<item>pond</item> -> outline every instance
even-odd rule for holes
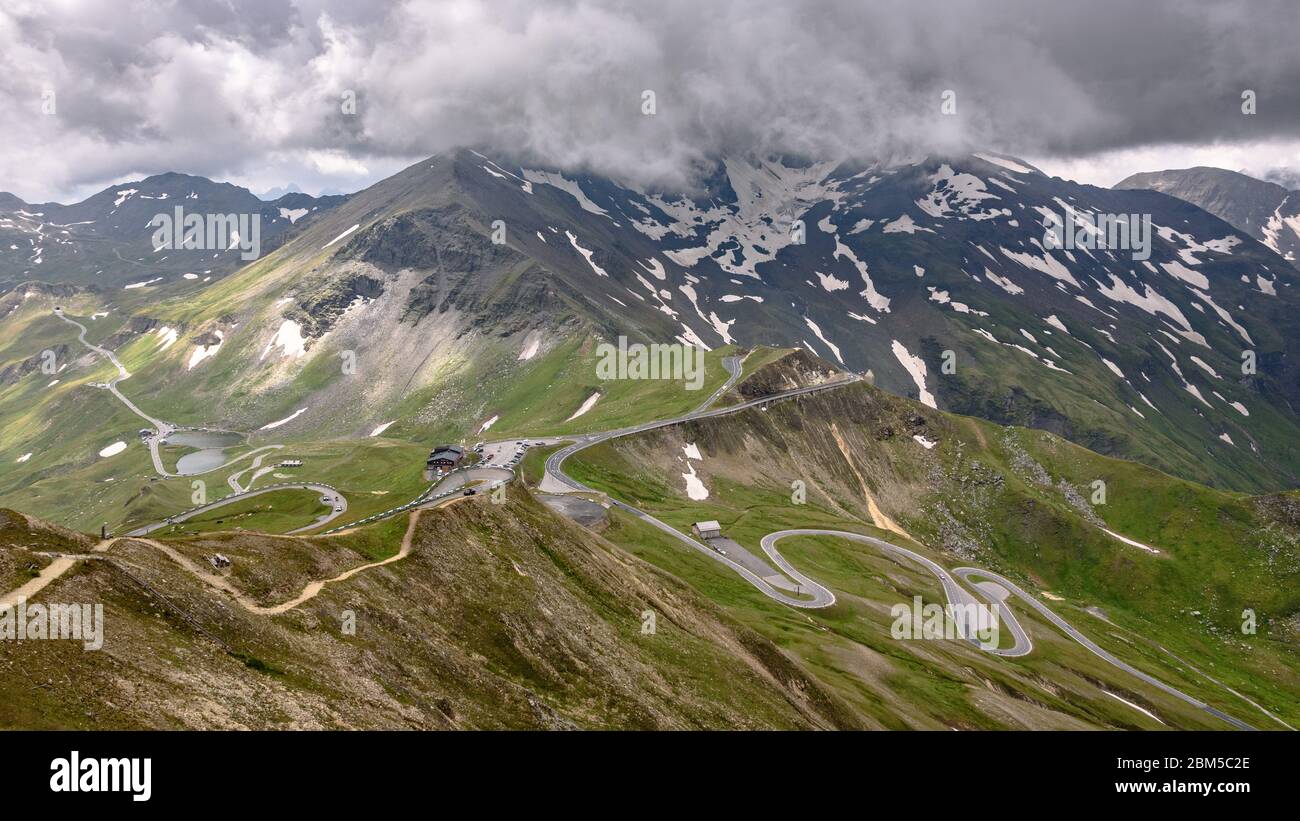
[[[176,472],[181,475],[191,475],[208,471],[219,467],[227,461],[225,449],[241,444],[244,440],[241,434],[206,431],[183,431],[174,433],[167,438],[167,445],[196,449],[182,455],[177,461]]]

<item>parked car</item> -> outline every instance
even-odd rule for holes
[[[466,496],[470,496],[475,495],[477,491],[473,488],[465,488],[463,495]]]

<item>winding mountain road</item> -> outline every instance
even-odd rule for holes
[[[684,544],[733,570],[770,598],[795,608],[814,609],[832,606],[837,600],[830,590],[797,570],[775,549],[778,541],[795,536],[826,536],[847,539],[921,565],[941,581],[949,607],[979,605],[974,595],[957,583],[955,576],[969,583],[998,613],[1000,621],[1012,630],[1012,648],[985,647],[961,627],[964,636],[985,651],[1003,657],[1024,656],[1032,650],[1032,641],[1001,597],[990,591],[989,581],[1027,605],[1077,643],[1116,668],[1241,730],[1254,728],[1132,666],[1089,639],[1037,599],[1000,574],[978,568],[962,567],[950,572],[923,555],[875,537],[844,531],[820,529],[789,529],[768,534],[761,539],[762,550],[780,571],[796,583],[797,597],[777,589],[747,567],[651,515],[614,499],[611,504],[676,538]],[[307,482],[243,491],[130,532],[128,536],[151,545],[210,585],[228,593],[242,606],[257,614],[272,615],[285,612],[316,596],[327,584],[342,581],[368,569],[396,562],[409,555],[413,533],[420,511],[464,499],[456,492],[472,481],[510,481],[515,471],[498,465],[472,469],[491,473],[482,477],[471,476],[468,470],[451,474],[409,503],[330,532],[342,531],[409,510],[409,524],[397,554],[381,561],[362,565],[329,579],[309,583],[297,597],[277,605],[264,606],[250,600],[224,578],[201,568],[170,546],[144,538],[151,532],[211,510],[276,490],[299,486],[336,499],[329,514],[293,532],[318,528],[346,511],[346,497],[330,486]],[[690,413],[675,418],[634,425],[610,431],[567,437],[541,437],[532,441],[572,442],[547,457],[541,489],[548,492],[598,492],[563,473],[563,462],[572,455],[601,442],[695,420],[734,414],[755,407],[853,384],[859,380],[858,375],[788,391],[718,409],[710,407],[741,377],[743,359],[729,356],[722,361],[729,374],[727,381]],[[177,428],[144,413],[117,389],[117,383],[131,375],[111,351],[86,341],[87,328],[56,309],[57,316],[80,329],[81,343],[111,361],[119,375],[104,386],[137,415],[153,425],[158,435],[149,438],[155,470],[168,477],[157,450],[157,441]],[[30,582],[0,598],[0,609],[43,588],[86,556],[59,556]],[[262,456],[258,456],[251,467],[229,478],[230,487],[240,491],[237,476],[260,467]],[[117,540],[113,539],[98,544],[93,550],[103,553]],[[986,579],[984,583],[970,581],[972,577]]]
[[[101,386],[106,389],[136,415],[150,424],[155,432],[146,440],[155,472],[165,478],[174,478],[182,476],[198,476],[224,469],[261,452],[282,448],[282,445],[268,445],[251,450],[215,467],[191,473],[174,473],[165,469],[159,450],[159,442],[181,429],[175,425],[156,418],[146,413],[120,391],[117,384],[131,375],[112,350],[88,342],[86,338],[88,330],[85,325],[67,316],[59,306],[53,311],[57,317],[79,329],[78,339],[84,346],[108,360],[118,370],[118,375]]]
[[[1241,730],[1251,730],[1256,728],[1190,696],[1129,664],[1098,645],[1076,629],[1036,598],[1026,592],[1012,581],[997,573],[977,568],[964,567],[954,569],[953,573],[968,581],[971,576],[984,577],[997,583],[1037,612],[1069,637],[1108,663],[1164,692],[1213,715]]]
[[[163,521],[138,528],[127,533],[127,537],[140,537],[175,524],[181,523],[201,514],[272,492],[297,489],[314,491],[332,500],[326,513],[310,524],[289,532],[291,534],[319,527],[344,514],[348,504],[345,496],[336,489],[328,485],[310,482],[295,482],[269,485],[253,490],[242,491],[169,517]]]
[[[1203,710],[1238,729],[1251,730],[1255,728],[1143,672],[1093,642],[1042,603],[999,574],[975,568],[958,568],[950,573],[934,561],[911,550],[874,537],[843,531],[815,529],[794,529],[774,532],[763,537],[760,546],[775,565],[811,596],[799,599],[780,591],[746,567],[645,512],[611,498],[611,504],[669,534],[690,547],[731,568],[770,598],[795,608],[810,609],[829,607],[836,602],[833,592],[796,570],[775,548],[778,540],[799,535],[841,537],[916,562],[940,579],[952,614],[952,606],[977,604],[976,597],[955,581],[954,574],[966,582],[970,576],[982,577],[997,584],[1035,610],[1066,635],[1113,666],[1193,706]],[[552,492],[598,492],[563,473],[563,462],[575,453],[601,442],[698,419],[727,415],[758,406],[855,383],[858,377],[788,391],[720,409],[708,409],[739,375],[735,370],[730,381],[695,411],[675,419],[652,422],[602,433],[582,435],[548,457],[541,490]],[[1031,638],[1002,599],[993,595],[986,587],[975,583],[972,587],[991,605],[995,605],[1000,621],[1012,632],[1013,644],[1011,648],[987,647],[970,635],[967,639],[984,651],[1002,657],[1020,657],[1033,651]]]

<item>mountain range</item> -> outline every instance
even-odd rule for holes
[[[1115,185],[1114,189],[1147,189],[1161,192],[1196,205],[1253,237],[1293,263],[1300,248],[1300,192],[1275,182],[1256,179],[1242,173],[1209,167],[1194,168],[1140,173],[1129,176]]]
[[[199,396],[209,422],[226,424],[310,407],[291,427],[315,435],[348,435],[406,412],[428,420],[450,401],[449,361],[488,368],[483,339],[510,367],[581,337],[690,342],[710,348],[731,345],[799,345],[843,368],[870,373],[878,386],[940,408],[1054,432],[1101,453],[1134,459],[1187,478],[1239,490],[1292,488],[1300,475],[1295,268],[1268,242],[1203,208],[1166,194],[1133,188],[1101,189],[1048,176],[1020,160],[988,153],[868,166],[774,158],[723,158],[698,192],[645,191],[601,177],[525,167],[469,149],[432,157],[347,198],[291,195],[268,205],[237,188],[172,174],[111,188],[75,206],[25,206],[0,220],[9,240],[26,237],[5,275],[93,287],[114,307],[106,321],[126,323],[121,342],[164,328],[184,341],[158,354],[174,361],[145,375],[150,392]],[[240,271],[238,253],[150,252],[147,222],[163,197],[183,201],[194,193],[197,207],[264,213],[270,249]],[[1125,248],[1045,248],[1044,219],[1084,220],[1107,214],[1149,215],[1152,228],[1147,258]],[[330,373],[344,350],[368,368],[365,381]],[[487,403],[457,423],[468,432],[503,410]],[[363,408],[361,420],[330,408]]]
[[[165,173],[113,186],[75,204],[28,203],[9,193],[0,191],[0,289],[29,280],[90,284],[122,285],[164,277],[184,276],[207,281],[225,275],[245,263],[233,248],[203,249],[157,249],[152,241],[155,229],[149,222],[158,214],[173,216],[175,207],[194,214],[259,214],[264,250],[276,247],[285,231],[301,221],[309,221],[345,199],[341,196],[314,197],[298,192],[286,193],[271,201],[263,201],[244,188],[187,174]]]

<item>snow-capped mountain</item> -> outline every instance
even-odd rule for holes
[[[1023,162],[987,153],[884,167],[725,158],[704,195],[693,197],[643,191],[604,179],[515,166],[463,151],[452,158],[456,183],[509,228],[509,247],[566,277],[616,325],[653,314],[663,335],[707,345],[768,343],[801,345],[850,369],[873,372],[878,384],[933,405],[1003,421],[1050,428],[1102,452],[1129,455],[1186,475],[1247,486],[1277,480],[1293,483],[1296,471],[1295,270],[1269,248],[1198,207],[1149,192],[1105,190],[1048,177]],[[1150,216],[1148,252],[1090,247],[1088,230],[1080,227],[1073,248],[1046,248],[1045,219],[1085,221],[1103,214]],[[1220,469],[1205,471],[1206,452]]]
[[[1115,189],[1151,189],[1190,202],[1215,215],[1258,240],[1290,261],[1295,262],[1300,251],[1300,192],[1272,182],[1264,181],[1236,172],[1212,167],[1191,168],[1134,174],[1114,185]]]
[[[70,206],[56,203],[30,204],[9,193],[0,193],[0,288],[28,280],[93,283],[110,286],[187,273],[198,279],[219,277],[247,263],[231,247],[213,249],[157,248],[152,241],[158,225],[150,222],[161,213],[174,220],[176,207],[184,214],[259,215],[259,240],[264,251],[277,247],[284,233],[342,202],[344,197],[314,197],[301,193],[288,193],[273,201],[263,201],[244,188],[187,174],[167,173],[113,186]]]
[[[179,331],[203,358],[186,349],[174,380],[184,391],[212,391],[215,405],[274,394],[299,407],[366,407],[378,415],[418,394],[430,419],[438,418],[438,363],[473,355],[474,345],[513,345],[522,361],[576,334],[721,345],[796,345],[854,371],[870,371],[877,385],[944,409],[1053,431],[1097,451],[1133,458],[1185,477],[1245,490],[1295,485],[1300,474],[1295,269],[1263,243],[1194,205],[1153,191],[1100,189],[1047,176],[1024,162],[990,153],[874,165],[728,157],[694,195],[644,190],[602,177],[523,165],[462,149],[415,164],[301,225],[268,258],[220,284],[223,316],[189,318]],[[1099,247],[1091,224],[1105,214],[1132,215],[1139,248]],[[341,348],[382,366],[363,380],[327,377]],[[230,398],[204,383],[210,372],[237,379],[242,391]],[[1061,248],[1051,247],[1044,221],[1062,222]],[[319,414],[342,425],[349,414]]]

